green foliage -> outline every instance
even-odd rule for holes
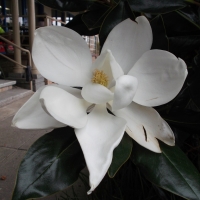
[[[30,198],[36,198],[43,197],[64,189],[73,184],[77,179],[80,171],[85,167],[85,163],[83,155],[79,144],[75,136],[73,129],[69,127],[54,129],[52,132],[48,133],[40,138],[31,146],[22,162],[19,168],[17,180],[14,191],[13,195],[12,200],[24,200]]]
[[[89,10],[85,13],[83,14],[82,19],[83,21],[89,29],[94,28],[101,27],[102,23],[103,23],[103,21],[111,8],[109,5],[100,3],[101,2],[96,2],[91,6],[90,6]]]
[[[95,0],[38,0],[36,1],[44,5],[57,10],[64,11],[69,11],[73,12],[82,11],[86,10]]]
[[[99,34],[100,43],[101,47],[102,47],[108,35],[113,28],[118,24],[124,20],[128,18],[133,19],[135,19],[135,15],[134,14],[131,10],[127,1],[119,1],[119,3],[112,7],[112,8],[106,16],[101,27]]]
[[[95,35],[99,33],[99,29],[101,28],[88,29],[88,28],[84,22],[83,23],[82,18],[83,14],[78,14],[80,15],[75,16],[72,21],[71,20],[68,24],[67,23],[65,27],[72,29],[81,35],[85,35],[90,36]]]
[[[197,200],[200,199],[200,133],[200,44],[200,5],[199,0],[115,0],[108,1],[104,0],[38,0],[41,4],[63,11],[86,11],[76,16],[65,26],[74,30],[80,34],[89,36],[99,34],[100,42],[100,46],[102,47],[110,31],[119,23],[127,18],[134,20],[137,16],[144,15],[149,19],[153,33],[153,40],[152,49],[160,49],[169,51],[184,60],[187,64],[189,73],[186,81],[182,89],[175,99],[166,104],[155,108],[159,113],[169,124],[173,130],[176,138],[176,147],[170,147],[160,142],[162,154],[157,154],[145,149],[131,140],[128,135],[124,136],[119,146],[114,150],[112,163],[107,174],[95,191],[88,199],[101,199],[106,200],[119,199],[128,200],[133,199],[142,200],[159,199],[168,200],[170,199],[179,200],[184,198]],[[13,200],[21,200],[32,197],[36,198],[48,195],[72,185],[79,177],[88,189],[88,177],[82,174],[79,176],[79,172],[85,165],[82,152],[72,130],[68,126],[67,128],[57,129],[39,139],[29,150],[19,168],[18,177],[13,197]],[[71,199],[67,194],[65,199]],[[54,184],[45,184],[49,182]]]
[[[200,199],[200,175],[198,171],[194,166],[188,159],[184,153],[176,146],[175,147],[171,147],[160,142],[160,145],[162,152],[161,154],[154,153],[144,148],[137,144],[134,145],[133,153],[131,158],[135,164],[139,167],[141,171],[149,181],[158,186],[183,197],[187,199],[195,200]]]
[[[151,24],[153,32],[153,42],[152,49],[160,49],[167,50],[186,61],[188,68],[189,73],[185,83],[181,91],[174,100],[165,105],[156,108],[163,118],[172,126],[174,126],[179,129],[185,127],[189,133],[196,131],[199,131],[200,124],[199,101],[199,93],[200,87],[199,80],[200,76],[199,63],[199,59],[200,33],[200,19],[199,19],[197,7],[193,6],[189,6],[169,13],[164,14],[160,14],[155,17],[152,17]]]
[[[121,167],[129,158],[131,154],[132,150],[132,140],[126,133],[120,143],[116,148],[113,153],[113,159],[110,167],[108,171],[108,173],[109,177],[113,178]]]
[[[156,14],[160,13],[164,13],[168,12],[182,8],[186,6],[186,4],[184,0],[161,0],[163,1],[155,0],[147,0],[149,1],[143,0],[128,0],[129,3],[131,7],[131,9],[137,12],[152,13]]]

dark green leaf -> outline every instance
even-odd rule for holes
[[[193,51],[197,50],[199,48],[200,44],[200,35],[188,35],[186,36],[179,36],[169,37],[169,51],[176,55],[178,57],[184,58],[193,53]],[[181,48],[181,52],[180,50]]]
[[[137,12],[152,13],[164,13],[179,9],[187,5],[186,4],[184,0],[149,0],[128,0],[129,3],[132,10]]]
[[[36,0],[40,3],[51,8],[62,11],[69,11],[74,12],[83,11],[89,8],[90,4],[91,6],[92,4],[95,0]]]
[[[175,136],[176,145],[180,147],[182,147],[187,139],[191,136],[190,129],[188,129],[184,127],[182,128],[178,126],[177,127],[171,124],[169,124]],[[194,132],[195,131],[191,132],[194,133]]]
[[[154,153],[144,148],[137,144],[134,144],[134,147],[132,157],[133,162],[141,169],[141,171],[149,181],[162,188],[190,200],[196,200],[200,199],[200,174],[191,162],[181,150],[177,146],[171,147],[160,142],[160,146],[162,150],[161,154]]]
[[[122,140],[116,149],[114,150],[113,155],[113,159],[110,167],[108,171],[108,173],[109,177],[113,178],[121,167],[129,158],[131,154],[132,148],[132,140],[125,132],[125,134]]]
[[[189,89],[187,85],[184,85],[182,89],[179,93],[175,98],[176,99],[174,99],[168,103],[160,106],[155,107],[155,108],[162,116],[166,115],[170,115],[170,112],[182,112],[185,108],[186,110],[187,106],[191,99],[189,92]]]
[[[200,48],[199,51],[198,51],[196,56],[194,57],[193,62],[193,68],[196,74],[197,72],[199,76],[200,72]]]
[[[80,14],[76,16],[65,26],[65,27],[69,28],[75,31],[81,35],[91,36],[95,35],[99,33],[100,28],[88,29],[88,28],[82,20],[82,15],[84,14]]]
[[[191,99],[188,104],[186,108],[192,111],[199,112],[200,111],[199,106],[199,101],[197,105],[196,102],[193,101],[193,99]],[[199,98],[199,96],[194,96],[195,99],[196,97]]]
[[[171,103],[171,107],[170,109],[173,113],[174,111],[178,112],[179,110],[179,112],[184,110],[187,106],[189,102],[191,99],[191,98],[189,94],[189,90],[188,86],[184,86],[177,96],[176,97]]]
[[[194,104],[198,109],[199,112],[200,110],[200,92],[199,94],[200,88],[200,54],[200,50],[197,55],[194,58],[193,64],[194,72],[194,76],[193,76],[190,84],[189,87],[190,94]]]
[[[200,29],[200,21],[199,17],[195,11],[190,7],[186,7],[186,8],[176,11],[177,13],[191,23],[195,26],[196,26],[197,29]]]
[[[180,127],[186,127],[191,129],[192,130],[200,130],[200,114],[199,112],[195,112],[190,110],[184,110],[179,112],[174,111],[176,112],[171,111],[169,114],[164,113],[160,113],[161,116],[168,122],[174,125],[178,125]]]
[[[158,49],[167,50],[174,54],[178,57],[180,57],[186,61],[188,61],[185,59],[189,59],[193,58],[194,54],[195,51],[198,50],[200,43],[200,30],[198,26],[199,22],[197,18],[198,18],[196,14],[191,8],[187,7],[178,11],[172,12],[165,14],[156,16],[152,21],[151,19],[151,25],[153,33],[153,40],[152,49]]]
[[[73,184],[77,179],[80,171],[85,167],[85,163],[83,155],[79,144],[75,136],[73,129],[69,127],[62,128],[56,129],[49,133],[43,136],[39,139],[32,145],[23,159],[19,168],[17,180],[13,195],[12,200],[23,200],[31,198],[36,198],[43,197],[64,189]]]
[[[198,110],[200,110],[200,91],[199,93],[200,89],[200,79],[199,79],[200,77],[197,79],[191,84],[189,88],[190,88],[190,91],[191,97],[196,106],[197,106]]]
[[[188,7],[185,8],[180,10],[181,11],[176,11],[162,15],[164,23],[164,25],[166,29],[166,33],[168,37],[182,36],[195,35],[199,35],[200,33],[200,28],[197,24],[196,17],[192,16],[194,15],[194,12]],[[188,15],[186,14],[187,12],[188,14]]]
[[[159,15],[150,22],[153,34],[153,40],[152,49],[160,49],[169,51],[179,57],[185,58],[188,54],[196,49],[200,46],[200,34],[198,35],[191,35],[188,33],[189,35],[181,35],[181,33],[178,34],[178,36],[168,36],[166,33],[167,30],[168,34],[174,35],[172,34],[177,35],[177,27],[179,27],[181,31],[184,25],[184,29],[185,27],[185,23],[182,24],[177,22],[175,29],[173,29],[173,23],[168,24],[168,22],[164,24],[164,19],[163,21],[162,15]],[[181,19],[181,21],[183,20],[184,21],[186,19]],[[171,15],[175,15],[172,12]]]
[[[151,49],[156,49],[167,50],[168,52],[169,48],[169,44],[168,37],[167,37],[165,29],[163,20],[161,15],[159,15],[156,17],[150,22],[153,34],[153,43]]]
[[[152,49],[160,49],[169,51],[174,54],[178,57],[180,57],[184,58],[190,54],[196,49],[200,46],[200,34],[198,35],[191,35],[188,33],[189,35],[185,35],[171,36],[169,37],[166,33],[166,29],[169,33],[168,34],[177,34],[176,32],[177,26],[183,27],[178,22],[176,28],[173,33],[173,27],[170,27],[168,23],[165,27],[164,22],[162,16],[163,15],[159,15],[153,19],[150,24],[152,29],[153,35],[153,40]],[[168,31],[170,28],[170,32]]]
[[[127,1],[120,1],[107,15],[101,27],[99,35],[100,43],[101,47],[102,47],[108,35],[113,28],[118,24],[124,20],[128,18],[131,18],[133,21],[135,18],[135,17],[128,4]]]
[[[85,23],[88,28],[96,28],[101,26],[103,22],[105,17],[109,11],[110,7],[107,5],[100,3],[97,2],[95,3],[90,7],[89,11],[83,14],[82,19],[84,23]]]

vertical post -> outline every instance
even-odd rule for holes
[[[13,31],[13,39],[15,44],[19,46],[21,46],[20,42],[20,38],[19,21],[19,11],[18,0],[12,0],[12,15]],[[15,61],[21,64],[21,51],[19,49],[15,48],[14,53],[14,55]],[[24,73],[24,71],[22,67],[16,64],[15,65],[14,70],[13,68],[14,73],[18,73],[20,74]]]
[[[28,0],[28,14],[29,30],[29,43],[30,51],[32,51],[32,47],[34,38],[35,24],[35,1],[33,0]],[[33,62],[32,63],[32,73],[35,74],[39,74],[39,73]]]

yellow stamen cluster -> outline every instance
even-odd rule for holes
[[[97,69],[93,72],[93,76],[92,81],[94,83],[100,84],[106,87],[108,86],[108,78],[106,74],[101,70],[101,71]]]

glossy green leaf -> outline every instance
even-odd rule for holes
[[[149,181],[162,188],[190,200],[196,200],[200,199],[200,174],[191,162],[181,150],[177,146],[171,147],[160,142],[160,146],[162,150],[161,154],[154,153],[144,148],[137,144],[134,145],[133,153],[131,158],[134,163],[138,166],[141,171]]]
[[[44,5],[57,10],[64,11],[69,11],[74,12],[83,11],[89,8],[90,5],[93,5],[91,4],[97,0],[38,0],[36,1]]]
[[[129,3],[132,10],[137,12],[152,13],[156,14],[157,13],[164,13],[179,9],[184,7],[186,4],[184,0],[161,0],[163,1],[157,0],[128,0]]]
[[[116,147],[113,153],[113,159],[109,169],[108,172],[109,177],[112,178],[115,176],[118,171],[122,166],[129,158],[131,154],[132,150],[132,139],[125,133],[123,138],[119,145]]]
[[[19,168],[17,179],[13,195],[12,200],[23,200],[31,198],[36,198],[43,197],[64,189],[73,184],[77,179],[80,171],[85,167],[85,163],[81,148],[75,136],[73,128],[68,127],[63,128],[55,129],[52,132],[48,133],[37,140],[30,148],[23,159]]]
[[[80,14],[76,16],[68,23],[67,23],[65,27],[69,28],[75,31],[81,35],[91,36],[95,35],[99,33],[100,28],[88,29],[88,28],[82,20],[82,18],[83,14]]]
[[[112,9],[107,15],[101,27],[99,34],[100,43],[101,47],[102,47],[108,35],[113,28],[118,24],[124,20],[128,18],[132,19],[133,21],[135,18],[134,14],[131,10],[127,2],[128,1],[120,1],[116,6],[112,8]]]
[[[89,9],[89,11],[83,14],[82,19],[84,23],[85,23],[88,28],[96,28],[101,26],[104,20],[104,19],[109,11],[110,7],[109,5],[100,3],[99,2],[95,2]]]

